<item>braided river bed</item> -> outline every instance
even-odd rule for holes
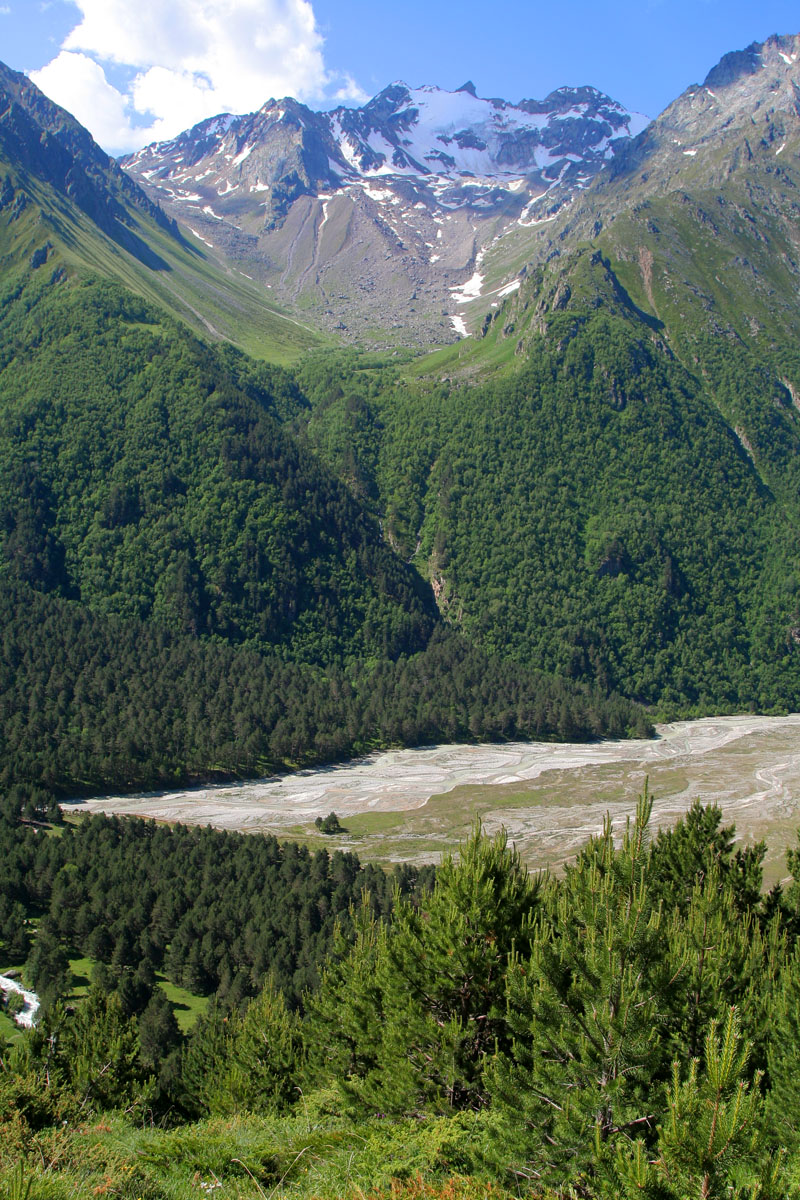
[[[659,725],[653,740],[608,741],[591,744],[519,743],[438,746],[378,753],[359,761],[233,785],[211,786],[176,792],[103,797],[64,805],[66,810],[123,814],[251,832],[264,832],[358,852],[360,856],[388,861],[437,861],[442,852],[457,846],[478,816],[488,832],[504,826],[530,866],[559,865],[601,828],[607,812],[618,831],[632,813],[646,780],[654,797],[653,824],[672,824],[696,799],[721,806],[726,824],[735,823],[738,835],[745,841],[764,839],[768,845],[765,876],[770,883],[785,875],[784,848],[795,843],[800,821],[800,713],[782,717],[730,716]],[[347,833],[321,838],[314,826],[315,818],[335,811]]]

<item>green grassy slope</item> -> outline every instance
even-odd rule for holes
[[[239,271],[221,264],[206,243],[187,232],[185,236],[94,142],[89,134],[71,115],[51,102],[25,77],[0,64],[0,246],[0,268],[6,271],[34,258],[46,257],[54,270],[59,267],[115,280],[215,339],[227,339],[262,358],[282,362],[291,361],[309,347],[326,343],[320,335],[289,317],[268,301],[265,291]]]
[[[135,232],[127,229],[119,241],[107,234],[92,218],[55,192],[51,185],[15,168],[0,156],[0,189],[6,201],[0,205],[0,268],[7,270],[27,261],[45,246],[51,270],[61,266],[70,272],[115,280],[213,340],[229,340],[259,358],[278,363],[291,363],[307,349],[325,344],[325,337],[283,313],[267,299],[263,289],[239,272],[222,265],[201,241],[177,236],[146,214],[136,214]]]

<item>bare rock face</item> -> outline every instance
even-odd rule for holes
[[[765,148],[777,160],[785,152],[791,156],[800,130],[800,35],[774,36],[745,50],[729,53],[710,71],[702,85],[692,85],[655,120],[639,140],[617,156],[607,175],[609,182],[618,179],[640,196],[664,193],[679,176],[695,185],[718,186]]]
[[[455,92],[394,82],[362,107],[318,114],[292,100],[269,101],[258,113],[206,122],[169,143],[148,147],[122,163],[149,194],[236,267],[264,283],[271,297],[342,338],[366,345],[435,344],[482,329],[485,316],[504,306],[523,281],[520,266],[549,260],[576,242],[590,241],[611,229],[620,214],[677,191],[717,193],[743,175],[772,192],[800,157],[800,35],[776,36],[724,56],[701,84],[692,85],[651,124],[591,87],[557,89],[543,100],[480,99],[471,81]]]
[[[269,100],[258,112],[241,116],[223,115],[203,122],[169,142],[150,146],[122,160],[122,166],[156,201],[238,269],[263,282],[270,296],[349,340],[375,344],[444,342],[466,331],[460,307],[484,295],[484,255],[503,238],[548,219],[546,211],[586,187],[620,147],[648,124],[592,87],[558,89],[542,101],[481,99],[470,81],[454,93],[428,86],[414,89],[396,81],[361,108],[318,113],[292,99]],[[517,264],[499,269],[492,296],[514,286]]]

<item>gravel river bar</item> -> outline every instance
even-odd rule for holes
[[[399,860],[435,861],[446,848],[455,847],[478,815],[489,831],[504,825],[531,866],[560,863],[601,827],[607,812],[620,830],[647,778],[655,798],[654,824],[671,824],[696,798],[721,805],[726,823],[735,822],[739,835],[749,840],[764,838],[768,843],[767,877],[780,878],[785,847],[794,843],[800,820],[800,714],[779,717],[729,716],[658,725],[655,739],[596,742],[591,744],[517,743],[437,746],[381,752],[353,762],[237,784],[206,786],[183,791],[100,797],[64,805],[66,811],[103,812],[317,840],[314,819],[335,811],[349,833],[324,840],[328,847],[354,849],[364,857]]]

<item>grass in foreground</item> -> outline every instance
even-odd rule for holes
[[[20,1199],[30,1183],[29,1200],[61,1200],[70,1197],[114,1196],[124,1200],[189,1200],[207,1194],[239,1200],[257,1200],[266,1197],[391,1197],[400,1200],[467,1200],[508,1194],[487,1179],[470,1174],[475,1153],[488,1132],[485,1120],[474,1116],[396,1122],[374,1120],[355,1127],[338,1118],[313,1112],[321,1097],[311,1097],[307,1111],[298,1116],[268,1119],[245,1115],[208,1121],[174,1130],[132,1126],[126,1116],[105,1116],[79,1126],[45,1131],[26,1147],[0,1149],[0,1195],[17,1198],[13,1184],[22,1162]]]

